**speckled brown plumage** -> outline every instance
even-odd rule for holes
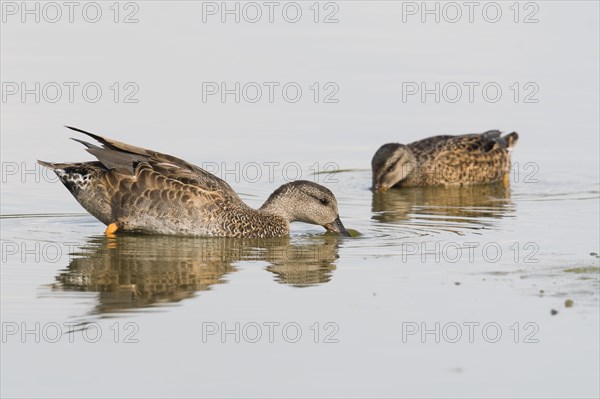
[[[480,134],[471,134],[456,136],[435,136],[405,145],[394,143],[386,144],[379,148],[372,160],[373,182],[373,190],[378,191],[384,191],[392,187],[411,187],[445,185],[458,185],[488,183],[502,181],[510,170],[510,153],[519,138],[516,132],[501,137],[501,131],[493,130]]]
[[[188,236],[265,237],[283,236],[289,234],[289,222],[298,221],[321,225],[332,231],[348,235],[339,218],[336,198],[326,187],[307,181],[298,181],[286,184],[274,192],[260,209],[254,209],[246,205],[226,182],[198,167],[176,157],[124,143],[72,128],[101,142],[101,147],[79,140],[99,161],[80,163],[51,163],[39,161],[42,165],[53,169],[63,183],[86,210],[106,225],[115,223],[119,230]]]

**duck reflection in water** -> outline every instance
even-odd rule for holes
[[[57,281],[53,286],[55,290],[70,291],[99,292],[98,302],[96,313],[112,313],[176,302],[195,296],[197,292],[210,290],[214,285],[226,283],[228,274],[237,271],[235,263],[242,261],[264,261],[269,263],[266,269],[275,275],[275,281],[297,287],[305,287],[330,282],[338,255],[339,238],[326,234],[317,237],[297,238],[242,239],[220,238],[193,238],[169,236],[123,235],[113,238],[100,236],[91,238],[79,252],[73,254],[67,268],[56,277]]]
[[[390,190],[384,193],[374,193],[372,199],[372,219],[379,222],[401,224],[426,234],[447,231],[461,234],[465,230],[477,230],[494,226],[494,221],[511,215],[514,211],[514,206],[510,199],[510,189],[501,184],[492,184],[449,187],[428,187],[406,188]]]

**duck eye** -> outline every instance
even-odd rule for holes
[[[321,198],[320,200],[321,204],[326,205],[327,205],[329,201],[325,198]]]

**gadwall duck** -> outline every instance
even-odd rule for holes
[[[394,143],[385,144],[378,149],[372,160],[372,182],[374,192],[380,192],[385,191],[392,187],[413,187],[447,185],[459,185],[489,183],[503,181],[507,186],[510,167],[510,153],[518,139],[518,134],[514,132],[502,137],[500,131],[493,130],[480,134],[471,134],[455,136],[448,135],[431,137],[405,145]]]
[[[289,235],[289,222],[297,221],[319,225],[345,236],[350,236],[339,218],[336,198],[329,189],[310,181],[296,181],[281,186],[271,195],[260,209],[254,209],[245,204],[227,183],[197,166],[173,156],[134,146],[70,127],[69,128],[89,136],[101,143],[102,147],[75,139],[86,146],[86,150],[97,158],[97,162],[71,163],[53,163],[38,161],[43,165],[53,170],[81,205],[92,215],[107,225],[106,234],[112,236],[117,230],[173,235],[263,238]]]

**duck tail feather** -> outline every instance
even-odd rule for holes
[[[57,164],[55,164],[50,162],[39,160],[37,160],[38,163],[43,166],[53,170],[57,168]]]
[[[509,134],[505,136],[504,135],[505,142],[506,140],[506,145],[508,149],[512,149],[516,144],[518,142],[519,136],[517,132],[513,132]]]

